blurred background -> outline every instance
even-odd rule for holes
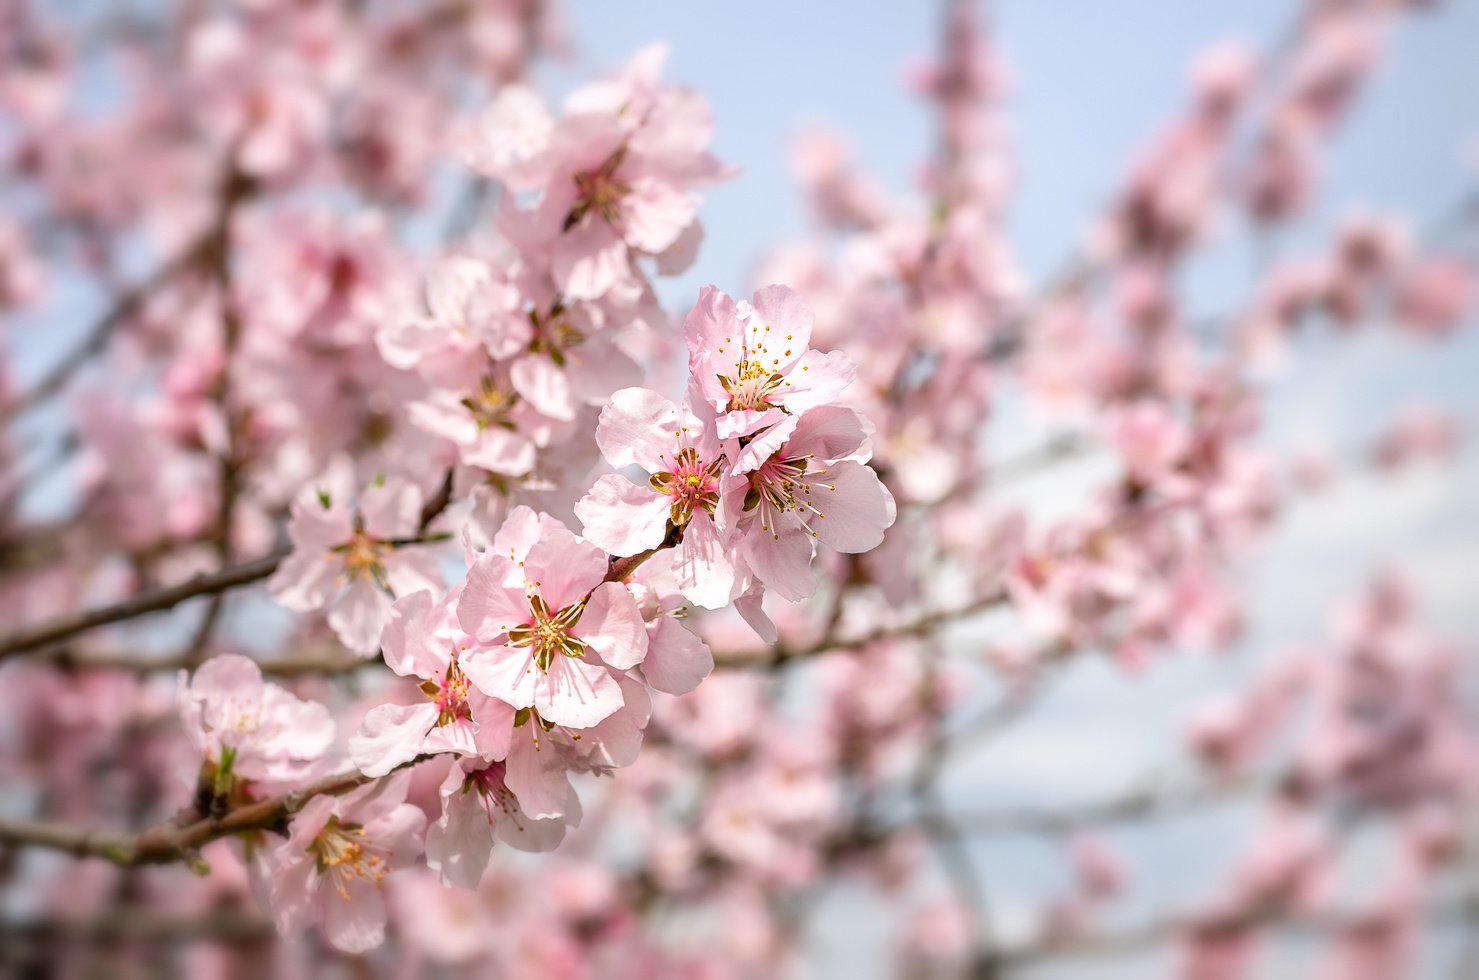
[[[1479,332],[1462,329],[1438,344],[1387,328],[1347,332],[1319,324],[1294,336],[1281,363],[1266,365],[1262,442],[1281,453],[1338,463],[1340,476],[1313,495],[1293,500],[1238,572],[1248,611],[1242,634],[1225,653],[1179,652],[1136,670],[1106,658],[1080,658],[975,749],[955,755],[940,777],[943,806],[959,814],[1076,813],[1187,781],[1187,725],[1196,707],[1246,684],[1287,650],[1317,646],[1338,630],[1337,611],[1384,571],[1408,581],[1425,627],[1470,649],[1479,630],[1479,457],[1470,450],[1479,415]],[[791,162],[796,138],[824,130],[838,132],[861,170],[904,207],[928,207],[919,186],[936,138],[931,112],[911,82],[938,47],[943,21],[940,3],[847,2],[708,4],[658,0],[638,5],[563,0],[561,53],[536,63],[533,79],[552,101],[656,39],[671,49],[666,76],[703,92],[717,119],[713,152],[741,172],[705,194],[703,252],[692,269],[654,284],[667,310],[679,317],[705,283],[744,293],[775,246],[819,234]],[[992,41],[1006,70],[1002,133],[1011,175],[1004,230],[1028,283],[1047,283],[1072,255],[1093,246],[1101,217],[1145,151],[1188,104],[1192,64],[1209,47],[1232,39],[1277,52],[1303,5],[1289,0],[1055,0],[980,0]],[[1233,216],[1216,224],[1176,280],[1187,318],[1212,323],[1211,346],[1233,342],[1215,326],[1243,306],[1273,263],[1319,248],[1353,214],[1403,215],[1417,238],[1472,211],[1479,141],[1479,0],[1445,0],[1400,20],[1359,98],[1320,158],[1317,194],[1296,219],[1265,235]],[[1108,813],[1093,838],[1126,868],[1124,892],[1094,920],[1114,942],[1023,964],[1013,977],[1134,978],[1177,975],[1178,951],[1151,933],[1167,913],[1193,906],[1223,877],[1259,825],[1259,802],[1231,792],[1205,804]],[[1044,907],[1074,888],[1075,870],[1064,854],[1084,827],[1002,818],[990,833],[969,834],[961,858],[979,884],[994,940],[1009,948],[1039,935]],[[798,964],[802,977],[867,978],[897,975],[897,962],[884,952],[908,930],[929,936],[927,921],[844,879],[823,890],[809,913]],[[7,338],[14,388],[24,388],[77,341],[83,310],[97,309],[97,294],[63,274],[44,309],[14,317]],[[1022,507],[1039,522],[1080,509],[1119,464],[1109,451],[1090,450],[1033,470],[993,491],[992,508]],[[987,423],[987,444],[1007,458],[1094,422],[1007,395]],[[1406,976],[1479,978],[1475,917],[1451,914],[1426,927]],[[1368,465],[1394,419],[1417,408],[1450,418],[1458,448],[1406,467]],[[1359,897],[1391,873],[1389,831],[1362,830],[1334,870],[1342,890]],[[1295,929],[1272,938],[1254,976],[1317,976],[1321,939]],[[70,483],[64,474],[29,491],[21,510],[31,520],[67,513]],[[986,620],[944,634],[961,646],[994,642],[1001,624]],[[44,410],[28,420],[25,433],[42,442],[61,425],[59,414]],[[82,22],[149,6],[78,3]],[[957,710],[965,718],[992,704],[1007,686],[990,685]],[[102,75],[85,87],[83,98],[106,108],[111,87]],[[13,912],[27,903],[13,892],[5,900]]]

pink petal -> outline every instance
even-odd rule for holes
[[[341,641],[351,650],[364,656],[372,656],[378,651],[380,633],[389,616],[393,599],[369,577],[362,574],[335,602],[327,615],[327,622]]]
[[[434,549],[426,547],[408,546],[395,548],[387,554],[383,562],[387,582],[395,596],[403,596],[422,590],[428,590],[439,593],[444,591],[444,581],[440,563]]]
[[[331,945],[344,952],[354,954],[366,952],[382,944],[385,936],[386,915],[384,902],[378,887],[369,880],[354,878],[347,885],[348,901],[334,889],[325,885],[320,886],[324,933]]]
[[[812,497],[812,503],[820,508],[821,516],[813,518],[811,525],[823,544],[845,553],[862,553],[873,549],[882,543],[885,529],[893,524],[896,514],[896,505],[890,493],[870,467],[849,459],[829,466],[824,476],[812,483],[817,490]]]
[[[516,796],[523,813],[534,819],[562,817],[575,805],[575,796],[569,782],[565,763],[551,745],[547,744],[537,748],[533,740],[535,733],[527,727],[537,723],[530,721],[518,732],[507,760],[505,783]]]
[[[763,334],[765,325],[771,326],[770,335],[777,339],[768,343],[778,361],[773,370],[785,374],[808,347],[814,323],[814,314],[799,293],[789,287],[777,284],[764,286],[754,292],[751,304]]]
[[[622,475],[612,474],[599,478],[591,489],[573,508],[582,523],[584,536],[595,545],[612,555],[629,556],[660,545],[664,539],[671,510],[670,498],[653,490],[650,486],[638,486]]]
[[[571,631],[599,653],[605,663],[618,669],[629,669],[642,661],[647,649],[647,631],[639,608],[629,590],[621,583],[609,582],[598,586],[592,594],[582,615]]]
[[[343,567],[342,561],[326,550],[307,550],[295,549],[282,563],[267,583],[268,589],[280,604],[294,612],[307,612],[322,608],[334,595],[338,587],[338,576]]]
[[[508,630],[531,621],[531,611],[522,587],[509,587],[510,578],[522,578],[517,566],[509,559],[496,554],[487,554],[476,562],[469,571],[457,607],[458,622],[463,631],[485,642],[491,642]]]
[[[442,811],[440,818],[428,827],[425,846],[426,861],[429,868],[440,873],[443,883],[470,889],[478,888],[493,846],[493,827],[477,791],[463,792],[461,787],[467,775],[461,765],[453,765],[441,789]]]
[[[639,250],[655,255],[667,249],[693,221],[697,212],[697,196],[667,181],[648,176],[633,179],[630,190],[621,203],[622,227],[626,241]]]
[[[560,236],[551,248],[551,273],[567,297],[577,300],[594,300],[600,298],[628,275],[626,244],[617,232],[602,218],[588,215],[586,219]]]
[[[654,689],[679,696],[693,690],[712,672],[714,663],[711,651],[701,639],[672,617],[664,615],[655,622],[650,636],[647,654],[642,665],[643,676]]]
[[[756,528],[746,536],[743,553],[754,573],[766,586],[790,601],[799,601],[815,593],[816,581],[810,566],[813,553],[811,534],[799,525],[788,522],[786,526],[775,528],[776,534]]]
[[[359,509],[368,533],[377,538],[399,538],[412,536],[417,530],[423,495],[416,486],[402,479],[391,477],[365,488],[360,498]]]
[[[510,379],[517,392],[537,410],[550,418],[567,421],[574,419],[576,406],[572,396],[571,387],[564,371],[558,367],[547,357],[540,355],[528,355],[515,361],[510,371]]]
[[[531,549],[525,563],[525,579],[536,585],[543,600],[552,611],[565,608],[577,602],[602,581],[607,567],[607,557],[599,547],[584,541],[563,527],[544,530],[539,542]]]
[[[824,353],[814,350],[807,350],[787,374],[787,382],[772,400],[798,416],[812,409],[836,402],[841,392],[849,386],[856,377],[857,365],[849,357],[838,351]]]
[[[562,655],[556,657],[543,681],[534,685],[535,705],[545,720],[572,728],[590,728],[621,708],[623,701],[621,689],[606,667],[577,658]]]
[[[472,684],[488,697],[501,700],[517,709],[535,705],[535,689],[544,676],[535,664],[530,649],[501,646],[473,651],[461,661],[462,669]]]
[[[683,538],[675,550],[673,562],[673,572],[676,583],[685,598],[704,608],[714,609],[721,608],[730,602],[735,582],[735,570],[729,554],[730,549],[713,520],[706,512],[696,511],[686,526]]]
[[[436,706],[428,702],[414,705],[381,704],[371,709],[366,715],[358,733],[350,738],[348,748],[351,761],[367,775],[379,777],[421,754],[427,733],[436,726],[437,714]]]
[[[605,458],[613,467],[620,468],[635,464],[649,473],[657,473],[670,469],[670,454],[675,450],[680,417],[677,406],[657,393],[645,388],[633,387],[617,390],[601,413],[596,432],[596,440]]]

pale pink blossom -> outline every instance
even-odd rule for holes
[[[257,663],[237,654],[220,654],[206,661],[190,675],[181,670],[178,703],[183,729],[197,750],[222,773],[248,780],[282,782],[314,774],[333,743],[335,725],[327,708],[316,702],[302,700],[275,684],[264,681]]]
[[[537,852],[553,850],[564,838],[567,828],[577,825],[581,816],[579,799],[569,787],[559,815],[536,819],[527,815],[520,806],[518,794],[508,785],[509,762],[463,759],[453,765],[440,789],[442,814],[426,831],[426,862],[432,870],[439,871],[444,883],[475,889],[485,871],[495,838],[521,850]]]
[[[575,536],[556,522],[540,523],[526,507],[513,510],[490,550],[473,564],[457,607],[461,628],[478,640],[479,648],[470,652],[462,667],[477,688],[518,708],[533,708],[544,721],[576,728],[592,727],[622,707],[622,692],[610,669],[624,670],[641,663],[648,642],[640,611],[625,584],[605,581],[607,557],[601,549]]]
[[[384,661],[396,674],[421,680],[419,687],[427,699],[414,705],[383,704],[371,709],[349,744],[350,759],[368,776],[382,776],[422,755],[442,752],[500,757],[507,753],[514,709],[472,687],[459,662],[475,641],[457,628],[456,593],[439,603],[430,592],[420,591],[396,600],[381,638]]]
[[[715,522],[724,457],[711,420],[703,405],[680,408],[648,389],[630,388],[616,392],[602,413],[595,437],[608,463],[619,468],[635,465],[650,475],[644,486],[617,474],[602,476],[575,508],[589,540],[616,556],[628,556],[661,546],[670,530],[681,536],[672,556],[676,586],[693,602],[714,609],[731,600],[735,571],[724,546],[725,534]]]
[[[270,903],[275,923],[286,934],[298,933],[316,921],[333,947],[348,953],[362,953],[383,943],[387,916],[380,886],[390,871],[407,866],[421,854],[425,816],[419,808],[405,802],[410,774],[400,774],[367,784],[341,797],[322,795],[309,800],[291,822],[287,839],[273,848],[267,859],[271,874]]]
[[[714,286],[706,286],[684,322],[684,334],[689,350],[690,370],[697,393],[718,413],[717,433],[722,439],[753,434],[789,415],[799,415],[815,407],[832,404],[852,381],[857,369],[851,359],[839,352],[824,353],[809,348],[814,319],[813,313],[797,293],[786,286],[774,285],[757,289],[752,302],[736,302]]]
[[[720,523],[732,526],[738,554],[754,577],[784,597],[793,600],[809,596],[816,588],[811,566],[815,541],[848,554],[876,548],[897,514],[892,496],[867,464],[871,426],[851,408],[820,407],[799,416],[787,415],[749,442],[738,455],[722,490],[726,519]]]
[[[420,529],[422,494],[413,484],[393,476],[374,481],[352,502],[346,498],[353,485],[346,480],[330,478],[322,487],[310,486],[294,501],[288,531],[294,547],[267,585],[278,602],[294,611],[307,612],[329,606],[328,622],[344,645],[366,657],[378,651],[381,630],[387,621],[394,598],[424,589],[440,590],[443,577],[432,549],[413,543]]]

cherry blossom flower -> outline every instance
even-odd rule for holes
[[[470,652],[462,668],[479,689],[520,709],[533,708],[544,721],[576,728],[589,728],[622,707],[622,691],[609,670],[636,667],[646,653],[647,638],[641,615],[629,590],[621,583],[605,581],[607,555],[552,520],[542,524],[526,507],[513,511],[489,551],[472,566],[457,608],[463,630],[478,639],[479,648]]]
[[[629,388],[616,392],[601,415],[596,436],[606,460],[615,467],[638,466],[650,475],[645,485],[635,484],[619,473],[601,477],[574,509],[589,540],[614,555],[629,556],[661,546],[671,528],[682,536],[674,551],[674,571],[678,588],[691,600],[707,608],[717,608],[731,600],[735,573],[724,547],[725,534],[715,522],[724,458],[711,421],[704,422],[692,407],[679,408],[649,389]]]
[[[341,797],[319,796],[309,801],[293,820],[287,837],[266,858],[271,871],[270,906],[277,928],[291,935],[319,921],[327,939],[336,949],[357,954],[382,944],[387,916],[380,887],[390,871],[408,866],[422,851],[421,834],[427,820],[420,808],[405,802],[410,775],[399,774],[367,784]]]
[[[733,521],[741,558],[758,579],[787,599],[801,599],[815,591],[815,580],[810,570],[814,540],[848,554],[876,548],[897,514],[892,495],[868,466],[870,425],[853,410],[839,407],[821,407],[800,416],[788,416],[751,441],[739,454],[723,490],[728,519]]]
[[[459,663],[473,641],[456,626],[456,591],[446,600],[437,603],[430,592],[418,591],[395,602],[381,639],[385,663],[400,676],[420,678],[425,701],[416,705],[382,704],[368,712],[358,734],[349,741],[350,758],[366,775],[381,776],[425,753],[452,752],[463,755],[506,755],[514,710],[502,702],[488,697],[472,686]]]
[[[275,684],[264,682],[259,666],[248,658],[234,654],[219,654],[198,667],[192,676],[181,670],[178,704],[184,729],[191,742],[220,773],[250,780],[281,782],[312,775],[333,743],[335,725],[327,708],[315,702],[302,700]]]
[[[856,365],[839,351],[826,354],[808,348],[815,317],[799,295],[786,286],[774,285],[758,289],[751,302],[736,302],[714,286],[705,287],[684,322],[684,335],[690,351],[690,369],[698,393],[718,413],[717,434],[721,438],[751,435],[789,414],[797,416],[812,408],[834,402],[856,375]]]
[[[561,293],[573,300],[594,300],[629,279],[631,260],[639,255],[657,256],[666,271],[676,271],[698,238],[697,197],[692,188],[719,181],[727,173],[707,151],[712,125],[706,104],[695,94],[661,87],[656,80],[666,53],[658,46],[640,53],[622,78],[574,91],[566,101],[567,116],[554,123],[529,91],[518,91],[500,100],[470,148],[470,156],[491,175],[510,181],[515,188],[535,186],[543,193],[530,213],[542,248],[549,252],[552,276]]]
[[[395,476],[377,480],[367,487],[352,507],[346,499],[347,480],[331,477],[325,489],[309,488],[294,502],[288,531],[294,547],[267,585],[279,603],[294,611],[306,612],[329,606],[328,622],[345,646],[364,656],[375,654],[395,596],[442,586],[442,576],[432,550],[409,543],[419,533],[422,495],[414,485]]]
[[[568,828],[577,825],[581,817],[579,799],[566,781],[568,795],[559,815],[537,819],[529,817],[520,807],[518,795],[509,787],[508,762],[462,759],[452,766],[439,791],[443,813],[426,831],[427,866],[441,873],[443,883],[476,889],[486,867],[495,838],[521,850],[540,852],[552,850],[561,843]]]

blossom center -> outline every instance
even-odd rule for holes
[[[675,527],[685,526],[696,510],[701,509],[712,515],[719,499],[718,471],[720,466],[717,460],[706,465],[701,460],[696,449],[692,447],[685,447],[678,452],[670,471],[653,474],[649,483],[655,490],[672,498],[671,519]]]
[[[770,399],[784,383],[784,377],[780,374],[766,371],[760,362],[741,359],[737,367],[737,376],[720,375],[719,379],[722,387],[729,396],[727,411],[750,410],[762,410],[772,406]]]
[[[472,415],[481,430],[497,427],[513,430],[516,426],[511,417],[511,412],[519,400],[518,394],[510,388],[502,385],[490,376],[481,379],[477,389],[462,400],[462,404]]]
[[[541,671],[548,672],[558,654],[582,658],[587,644],[568,632],[579,619],[584,607],[583,601],[557,611],[551,611],[539,594],[529,596],[531,611],[530,621],[509,631],[509,641],[511,646],[532,648],[535,663]]]
[[[817,532],[811,528],[811,519],[826,517],[811,495],[815,485],[834,491],[836,486],[818,482],[818,478],[825,475],[826,470],[810,469],[808,461],[813,458],[812,454],[784,458],[777,452],[750,475],[750,487],[744,500],[744,511],[757,510],[762,529],[779,537],[778,523],[785,513],[794,512],[802,525],[816,538]]]
[[[367,840],[364,828],[354,823],[340,823],[338,816],[331,816],[307,850],[314,854],[318,873],[328,876],[340,896],[346,900],[350,898],[348,887],[353,880],[362,879],[378,886],[389,870],[383,851]]]
[[[575,327],[564,313],[563,306],[557,303],[546,316],[532,310],[530,317],[535,333],[529,347],[530,353],[547,355],[559,368],[565,366],[569,350],[586,342],[586,335]]]
[[[445,726],[460,720],[470,719],[471,713],[467,700],[470,683],[460,667],[455,650],[441,680],[430,679],[421,684],[421,690],[434,701],[438,709],[437,726]]]
[[[388,547],[366,531],[364,527],[357,524],[349,541],[338,549],[342,551],[345,570],[350,579],[355,579],[362,575],[377,576],[383,572],[383,556]]]
[[[781,356],[790,357],[793,334],[786,334],[784,340],[780,340],[770,324],[762,324],[756,319],[751,319],[740,338],[741,351],[733,375],[718,375],[722,387],[729,396],[728,411],[747,410],[762,410],[773,406],[771,399],[782,387],[790,384],[780,372]],[[723,354],[733,338],[725,337],[725,344],[719,347],[718,353]],[[782,355],[777,356],[771,347],[772,342],[784,350]]]
[[[614,153],[598,167],[592,170],[578,172],[573,176],[579,196],[565,222],[564,229],[568,230],[583,219],[588,213],[594,211],[610,224],[616,224],[620,217],[620,203],[630,191],[631,187],[615,175],[625,155],[625,146]]]
[[[464,780],[463,789],[464,793],[476,790],[488,811],[490,822],[494,819],[493,811],[495,807],[507,815],[511,815],[517,811],[517,800],[515,794],[506,786],[506,762],[500,760],[491,763],[485,767],[468,773]]]

